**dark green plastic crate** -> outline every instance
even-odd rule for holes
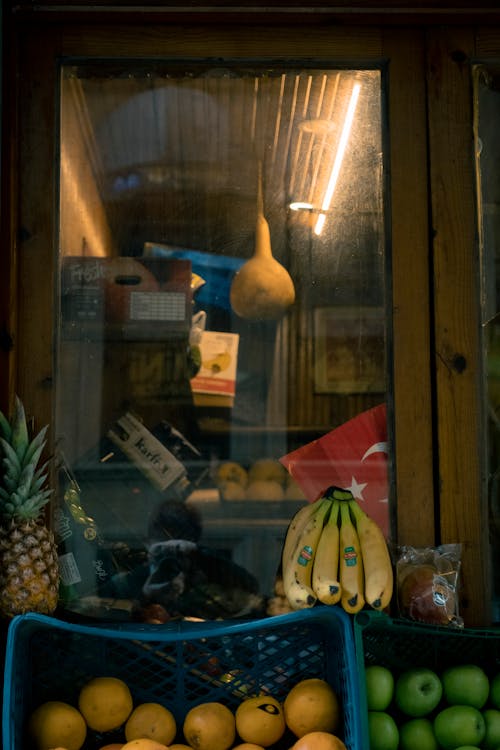
[[[450,666],[466,663],[475,663],[482,667],[490,677],[500,671],[500,629],[474,629],[434,626],[403,619],[395,619],[381,612],[362,611],[354,617],[354,633],[357,665],[359,678],[361,725],[361,741],[365,750],[369,748],[365,678],[365,667],[372,664],[378,664],[389,668],[395,676],[412,667],[427,667],[439,673]]]

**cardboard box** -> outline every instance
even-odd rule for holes
[[[191,262],[193,272],[203,279],[204,283],[196,293],[196,301],[200,309],[213,307],[220,308],[226,311],[231,311],[230,296],[230,289],[233,277],[244,263],[245,259],[213,253],[177,247],[170,245],[146,242],[144,246],[144,256],[150,258],[172,258],[185,259]]]
[[[72,256],[63,258],[61,281],[61,306],[63,331],[67,336],[84,334],[91,338],[100,337],[113,331],[126,338],[161,338],[167,335],[188,335],[191,323],[192,294],[191,289],[191,264],[189,260],[126,257],[102,258]]]
[[[125,413],[108,431],[107,435],[158,490],[164,491],[178,480],[186,475],[186,470],[183,464],[131,413]]]
[[[201,406],[233,407],[236,385],[238,347],[239,343],[239,335],[234,333],[210,331],[203,331],[200,343],[201,359],[201,367],[197,375],[190,381],[195,406]]]

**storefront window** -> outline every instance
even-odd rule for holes
[[[59,238],[60,276],[58,320],[56,426],[61,480],[55,527],[61,553],[64,607],[86,615],[154,621],[172,617],[226,618],[276,613],[280,609],[275,585],[284,533],[296,509],[334,483],[347,486],[390,536],[387,467],[386,394],[388,387],[387,249],[383,71],[293,63],[177,60],[123,65],[102,61],[66,63],[61,70]]]
[[[486,426],[485,459],[488,471],[488,497],[489,503],[493,576],[494,620],[500,620],[500,580],[498,576],[500,517],[500,334],[500,258],[498,244],[500,233],[500,181],[498,168],[500,153],[496,129],[500,114],[500,97],[499,92],[500,68],[480,65],[476,67],[474,78],[474,99],[476,166],[478,189],[478,219],[481,268],[481,303],[485,376],[485,422]]]

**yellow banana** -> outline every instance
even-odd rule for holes
[[[378,524],[365,513],[353,499],[349,504],[354,518],[359,539],[363,561],[365,582],[364,587],[365,602],[375,609],[382,610],[388,606],[392,598],[394,578],[391,559],[385,538]]]
[[[288,602],[293,609],[300,609],[313,606],[316,602],[317,598],[311,586],[312,569],[318,543],[323,529],[325,518],[331,506],[331,500],[323,498],[318,501],[315,510],[297,537],[295,545],[288,558],[283,560],[283,585]]]
[[[324,527],[318,543],[312,571],[312,588],[321,603],[332,605],[341,600],[341,587],[338,579],[339,569],[339,535],[338,518],[340,506],[339,501],[334,499],[328,520]]]
[[[358,534],[350,516],[349,501],[341,501],[340,506],[341,517],[340,534],[339,578],[341,586],[341,605],[347,613],[355,614],[364,607],[364,582],[363,565]]]
[[[287,529],[283,546],[281,559],[282,563],[282,571],[285,567],[285,560],[287,563],[296,545],[299,535],[311,517],[318,509],[321,499],[311,503],[308,502],[297,511],[291,520]]]
[[[211,359],[202,362],[202,368],[211,370],[214,374],[220,372],[228,368],[231,362],[231,355],[227,352],[221,352]]]

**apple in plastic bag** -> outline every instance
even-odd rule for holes
[[[407,572],[399,586],[399,602],[402,615],[414,620],[437,625],[447,625],[453,620],[456,614],[456,596],[454,588],[450,586],[445,576],[432,565],[423,564],[414,566]]]

